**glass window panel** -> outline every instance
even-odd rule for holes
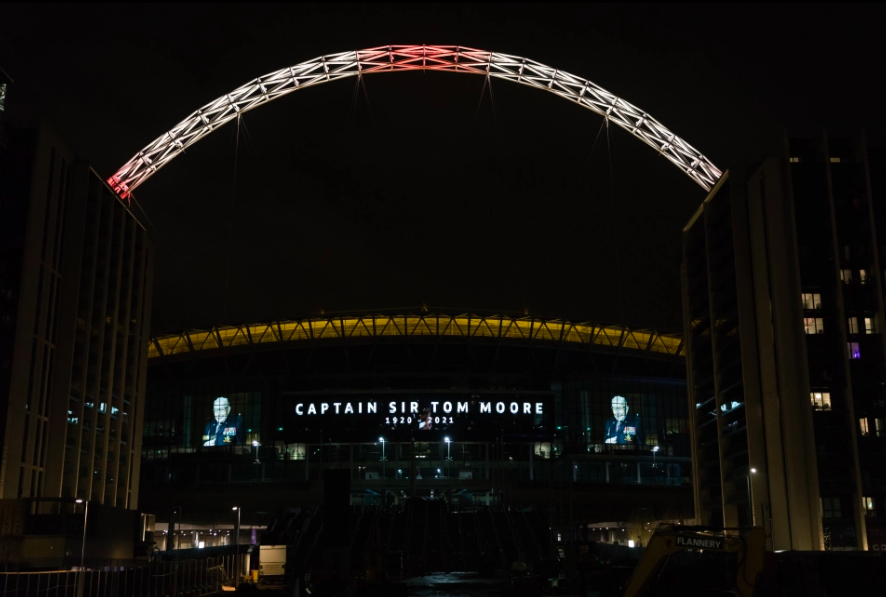
[[[829,392],[814,392],[811,394],[812,402],[813,406],[818,410],[831,410],[831,398]]]
[[[823,318],[804,318],[804,329],[806,334],[819,334],[824,333]]]
[[[869,429],[868,422],[867,418],[860,418],[859,421],[860,431],[862,436],[869,436]]]
[[[847,343],[849,358],[853,360],[857,360],[860,359],[860,347],[858,342],[851,342]]]

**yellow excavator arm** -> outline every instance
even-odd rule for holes
[[[669,558],[677,553],[688,550],[703,552],[707,551],[737,554],[734,584],[734,590],[742,597],[752,597],[758,575],[764,570],[765,534],[762,528],[712,530],[705,527],[661,524],[650,539],[645,552],[625,586],[624,597],[640,597],[648,594]]]

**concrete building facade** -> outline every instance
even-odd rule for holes
[[[45,122],[23,123],[7,122],[8,149],[0,167],[0,365],[0,411],[4,416],[0,431],[3,449],[0,470],[0,498],[79,498],[124,508],[137,508],[142,408],[146,372],[153,260],[151,242],[142,224],[93,169],[81,160]]]
[[[881,247],[877,239],[878,214],[874,208],[869,161],[864,137],[833,139],[824,135],[817,139],[787,139],[779,156],[768,158],[752,171],[728,171],[684,229],[683,283],[688,385],[692,424],[696,511],[702,523],[729,527],[753,525],[765,527],[772,550],[875,549],[886,543],[881,528],[886,489],[886,473],[879,455],[886,444],[884,409],[886,373]]]

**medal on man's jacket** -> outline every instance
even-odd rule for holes
[[[235,436],[237,431],[235,427],[229,427],[224,429],[223,434],[224,437],[223,442],[226,443],[231,443],[233,436]]]
[[[634,441],[634,437],[636,433],[636,428],[632,426],[630,427],[626,426],[624,429],[624,438],[626,442],[631,443]]]

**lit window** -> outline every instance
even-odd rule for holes
[[[883,437],[886,433],[886,424],[884,424],[884,420],[881,418],[877,418],[874,420],[875,424],[875,431],[876,437]]]
[[[869,431],[868,422],[867,418],[859,418],[860,431],[862,436],[869,436]]]
[[[866,284],[867,282],[867,277],[866,270],[864,269],[860,269],[859,272],[859,283],[862,284]]]
[[[864,318],[865,334],[872,334],[876,333],[876,319],[869,317]]]
[[[858,334],[858,322],[856,317],[852,317],[847,320],[848,322],[848,329],[850,334]]]
[[[812,404],[816,410],[831,410],[831,398],[829,392],[811,392],[811,398]]]
[[[841,280],[847,284],[851,284],[853,280],[852,273],[852,269],[841,269]]]
[[[860,348],[858,342],[848,342],[847,345],[849,355],[849,359],[856,360],[860,359]]]
[[[868,516],[872,516],[875,514],[875,510],[873,497],[867,496],[863,498],[863,507],[865,511]]]
[[[799,157],[790,157],[789,160],[790,163],[798,163],[801,161]]]
[[[841,162],[841,158],[839,157],[829,157],[830,163],[839,163]]]
[[[823,318],[804,318],[804,328],[806,334],[819,334],[824,333],[823,324]]]
[[[551,456],[551,443],[534,443],[534,455],[543,459],[549,459]]]
[[[822,497],[821,500],[822,516],[825,518],[842,518],[841,506],[839,497]]]
[[[816,310],[821,309],[821,295],[818,293],[802,293],[803,308],[807,310]]]

